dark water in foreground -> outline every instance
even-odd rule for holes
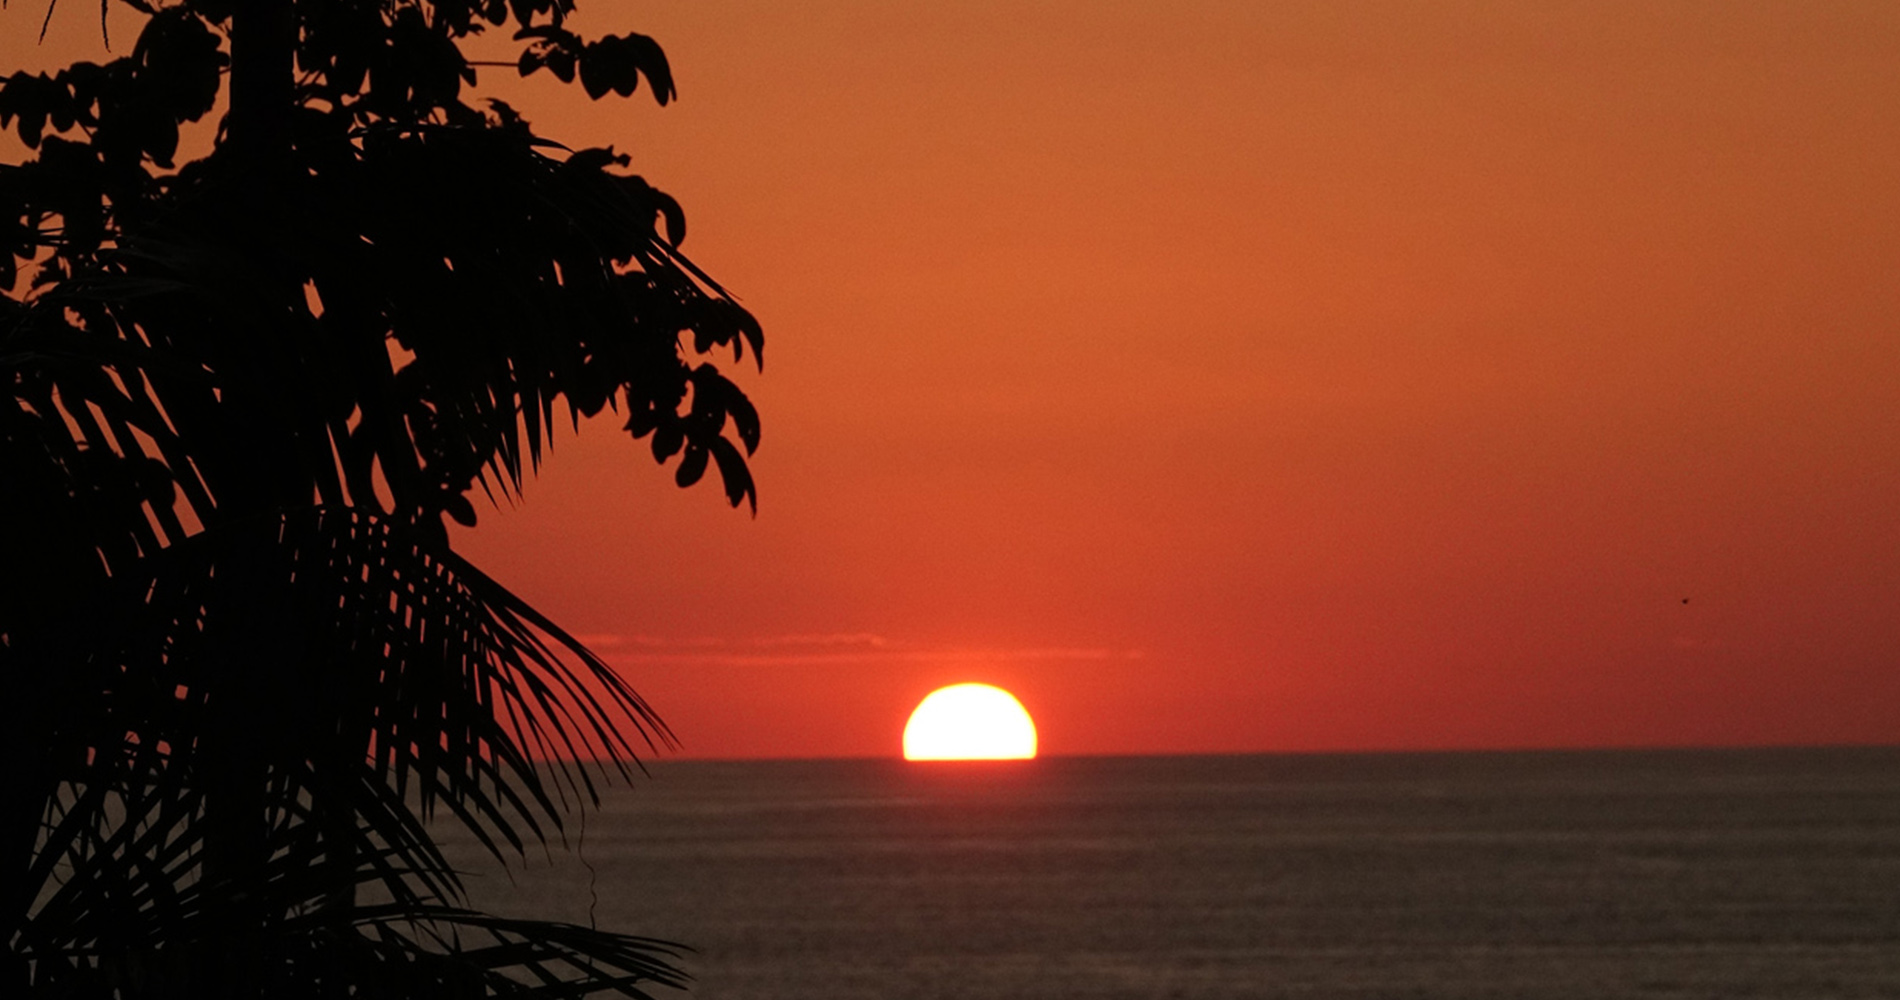
[[[583,847],[600,925],[694,944],[695,995],[707,999],[1115,998],[1900,997],[1900,749],[1055,759],[983,766],[864,761],[669,764],[589,819]],[[587,868],[572,861],[474,881],[477,903],[498,911],[587,922],[591,895]]]

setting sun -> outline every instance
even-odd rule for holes
[[[934,691],[917,706],[904,730],[903,749],[906,760],[1030,759],[1037,755],[1037,733],[1032,719],[1017,699],[1007,691],[982,683],[962,683]]]

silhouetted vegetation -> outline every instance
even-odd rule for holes
[[[442,518],[473,524],[472,495],[518,492],[557,423],[616,409],[685,486],[715,466],[731,504],[755,501],[746,461],[760,430],[747,398],[700,354],[761,350],[758,324],[677,250],[685,228],[677,203],[623,170],[628,160],[609,149],[571,151],[539,136],[507,105],[469,96],[477,76],[460,47],[476,31],[507,31],[524,46],[517,69],[579,82],[590,96],[675,93],[663,51],[644,35],[583,40],[564,27],[570,0],[194,0],[159,6],[125,0],[150,15],[126,57],[3,81],[0,118],[34,153],[0,172],[0,357],[10,396],[0,408],[0,638],[5,956],[0,992],[101,997],[640,995],[641,985],[682,981],[663,942],[472,912],[422,820],[439,810],[505,858],[558,830],[565,810],[668,733],[637,695],[581,644],[451,551]],[[212,116],[222,92],[229,103],[210,154],[179,164],[180,126]]]

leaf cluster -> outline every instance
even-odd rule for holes
[[[612,409],[686,487],[715,467],[730,504],[757,504],[747,460],[761,440],[757,410],[706,354],[762,358],[759,323],[682,253],[684,212],[611,149],[570,150],[543,137],[504,103],[471,101],[478,78],[460,43],[483,29],[509,29],[524,46],[516,73],[547,71],[597,98],[646,88],[663,105],[676,93],[663,51],[644,35],[583,39],[566,28],[567,0],[280,0],[288,48],[281,78],[253,76],[259,35],[230,0],[155,6],[128,56],[0,82],[0,118],[34,153],[0,177],[0,573],[0,662],[14,694],[0,709],[10,771],[0,778],[0,864],[7,865],[1,978],[52,995],[577,995],[680,982],[660,942],[471,914],[421,819],[444,809],[502,856],[560,831],[566,809],[595,795],[588,759],[624,773],[640,751],[672,738],[644,702],[593,653],[452,551],[443,521],[476,522],[474,496],[518,495],[559,426]],[[181,128],[210,114],[231,99],[209,155],[179,163]]]

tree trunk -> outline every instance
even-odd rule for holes
[[[271,721],[261,717],[272,664],[262,650],[268,649],[274,618],[264,603],[272,591],[265,577],[269,560],[254,548],[259,542],[246,538],[228,550],[231,558],[219,560],[211,613],[206,620],[207,723],[196,751],[195,772],[203,792],[205,832],[201,874],[205,884],[206,953],[199,987],[214,995],[253,1000],[264,995],[265,977],[260,952],[264,927],[271,915],[263,895],[270,852],[269,783],[271,777],[269,741],[263,737]]]
[[[205,793],[203,877],[210,892],[206,904],[208,960],[201,984],[213,995],[252,1000],[266,995],[269,976],[260,948],[271,912],[263,896],[269,859],[271,752],[263,735],[271,722],[254,717],[271,699],[260,696],[271,687],[272,609],[260,605],[282,589],[270,585],[267,532],[243,530],[220,572],[226,576],[215,588],[223,614],[210,648],[209,674],[218,686],[208,692],[209,730],[198,750],[198,772]],[[236,0],[231,23],[230,105],[223,154],[231,171],[231,252],[249,256],[274,274],[271,249],[283,232],[291,165],[297,31],[293,0]],[[218,519],[228,525],[261,519],[264,524],[283,499],[272,496],[277,476],[257,476],[257,491],[219,497]],[[262,469],[277,465],[265,431],[247,444]],[[289,332],[266,318],[263,327],[245,332],[253,338],[282,338]],[[251,406],[227,393],[224,402],[237,424]],[[285,282],[272,280],[267,297]]]
[[[232,19],[231,37],[230,108],[228,119],[228,139],[245,170],[247,180],[274,188],[289,160],[291,115],[295,93],[294,67],[297,32],[292,0],[237,0]]]

